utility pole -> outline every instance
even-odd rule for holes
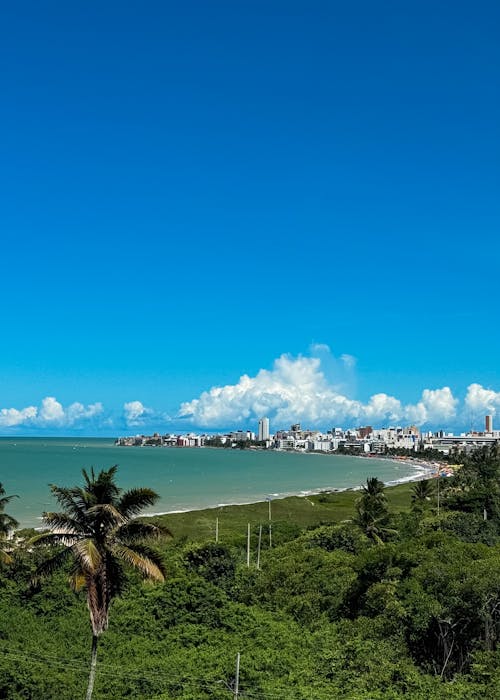
[[[272,546],[272,525],[271,504],[271,498],[269,498],[268,501],[268,509],[269,529],[269,547],[271,550]]]
[[[219,519],[217,516],[216,520],[215,535],[215,542],[218,543],[219,541]]]
[[[240,661],[240,654],[238,651],[236,661],[236,663],[235,685],[234,686],[234,700],[238,700],[239,696],[239,683]]]
[[[248,523],[247,528],[247,567],[251,566],[250,565],[250,523]]]
[[[257,558],[257,569],[260,570],[260,555],[261,551],[262,531],[262,524],[260,524],[259,529],[258,541]]]
[[[440,472],[438,467],[437,486],[437,511],[438,517],[440,514]]]

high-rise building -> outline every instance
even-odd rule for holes
[[[493,424],[492,415],[486,415],[485,418],[485,432],[488,433],[492,433],[493,431]]]
[[[269,440],[270,436],[270,427],[269,418],[264,417],[259,420],[258,425],[258,441],[265,441]]]

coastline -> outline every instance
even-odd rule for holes
[[[196,506],[185,508],[144,514],[142,517],[149,518],[208,510],[214,510],[226,507],[253,505],[271,500],[282,500],[293,497],[303,498],[324,493],[339,493],[349,491],[357,491],[362,488],[362,484],[344,487],[327,486],[314,489],[270,494],[272,498],[268,498],[246,501],[237,501]],[[446,464],[441,462],[420,460],[407,457],[380,457],[380,459],[410,466],[416,470],[415,474],[384,482],[386,488],[407,483],[412,483],[437,477],[440,470]],[[365,459],[371,458],[360,455],[353,455],[354,458]],[[324,456],[336,456],[325,453]],[[320,455],[322,453],[309,453]]]
[[[314,452],[264,451],[257,453],[252,450],[233,450],[185,448],[159,450],[121,449],[110,441],[63,439],[57,438],[51,446],[44,440],[23,440],[16,447],[0,442],[0,456],[9,474],[9,484],[13,493],[20,495],[12,504],[17,507],[12,514],[19,522],[21,528],[37,528],[41,526],[41,514],[58,508],[47,487],[47,483],[70,484],[76,482],[83,466],[93,464],[101,468],[113,463],[120,463],[120,479],[123,488],[133,488],[141,480],[162,496],[144,517],[154,517],[159,514],[185,513],[262,503],[269,498],[279,501],[292,497],[304,498],[325,492],[357,491],[369,476],[376,476],[389,486],[431,478],[441,466],[426,456],[379,456],[322,454],[330,459],[307,459],[306,454],[321,454]]]

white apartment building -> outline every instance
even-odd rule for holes
[[[270,425],[269,418],[264,417],[259,420],[258,425],[258,441],[268,441],[270,438]]]

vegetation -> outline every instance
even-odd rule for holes
[[[121,595],[109,599],[109,630],[101,637],[93,700],[130,698],[160,700],[229,700],[234,694],[235,658],[241,652],[240,698],[284,700],[396,700],[467,700],[500,697],[500,459],[496,450],[470,454],[454,478],[441,479],[439,514],[434,480],[385,489],[377,479],[370,479],[361,491],[334,492],[272,502],[272,548],[268,536],[268,507],[265,503],[166,516],[141,522],[147,527],[169,527],[175,537],[168,543],[157,540],[163,559],[150,559],[169,575],[152,587],[131,569],[122,571]],[[12,554],[12,564],[0,571],[0,698],[73,700],[84,697],[87,673],[88,624],[85,611],[89,590],[75,591],[67,587],[67,576],[75,576],[73,544],[67,538],[53,554],[69,560],[34,587],[29,580],[47,565],[48,547],[21,545]],[[93,490],[97,504],[115,480],[107,473],[87,477],[82,493]],[[115,523],[99,552],[114,552],[118,528]],[[247,523],[251,534],[250,566],[246,559]],[[126,495],[114,492],[107,499],[115,507]],[[256,565],[260,524],[262,528],[260,570]],[[215,539],[215,518],[219,518],[218,543]],[[64,496],[64,514],[72,502]],[[84,539],[99,538],[95,530]],[[94,505],[84,507],[87,517]]]
[[[18,527],[19,523],[11,516],[5,512],[5,508],[15,495],[7,496],[3,486],[0,482],[0,563],[6,564],[10,564],[12,560],[9,550],[11,549],[11,545],[8,540],[9,537],[14,530]]]
[[[161,557],[145,543],[148,539],[158,538],[166,532],[165,528],[136,520],[135,516],[145,507],[154,504],[158,497],[156,493],[146,488],[133,489],[124,493],[115,483],[116,465],[95,475],[93,468],[90,475],[83,469],[84,487],[64,488],[52,485],[51,490],[56,499],[63,508],[63,512],[44,512],[43,521],[48,530],[32,539],[32,544],[56,547],[56,552],[37,567],[34,581],[51,573],[71,559],[70,585],[75,592],[85,589],[92,630],[92,650],[87,700],[91,700],[96,669],[98,637],[109,627],[109,610],[112,600],[123,592],[124,584],[123,562],[134,567],[146,578],[163,582],[165,572]]]
[[[390,519],[386,496],[384,490],[384,483],[375,477],[367,479],[366,485],[362,486],[362,494],[356,503],[356,511],[353,521],[361,530],[365,535],[379,545],[383,544],[388,535],[395,534],[395,530],[389,527]]]

